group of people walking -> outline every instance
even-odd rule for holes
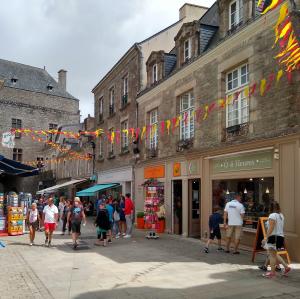
[[[33,203],[27,214],[27,222],[29,229],[30,247],[34,244],[35,235],[36,231],[44,229],[45,233],[45,245],[50,247],[52,243],[53,231],[54,233],[60,220],[62,224],[62,235],[64,235],[67,229],[70,235],[72,231],[73,248],[76,249],[78,245],[78,239],[81,233],[81,225],[86,225],[86,220],[85,209],[79,197],[75,197],[73,201],[61,198],[58,207],[54,204],[53,198],[49,197],[46,204],[42,198],[37,203]],[[107,198],[104,196],[96,202],[96,219],[94,223],[96,227],[97,236],[98,240],[96,244],[105,246],[112,242],[112,238],[131,238],[133,225],[134,213],[134,205],[129,193],[125,196],[121,196],[120,200],[114,199],[110,196]]]
[[[218,250],[226,253],[230,253],[230,246],[232,239],[234,242],[233,254],[240,254],[239,247],[242,231],[243,222],[245,213],[245,208],[241,202],[242,198],[240,193],[236,193],[234,199],[228,202],[225,207],[223,215],[218,207],[215,207],[215,210],[209,218],[209,223],[210,235],[203,252],[209,253],[209,245],[216,237],[218,241]],[[285,276],[292,270],[286,262],[278,253],[285,246],[284,235],[284,217],[282,213],[278,202],[272,202],[270,206],[270,213],[268,218],[266,235],[262,241],[262,245],[267,251],[267,256],[266,261],[263,267],[258,267],[261,269],[267,271],[268,265],[269,263],[271,270],[262,275],[267,278],[275,278],[278,268]],[[226,232],[226,243],[225,251],[222,247],[221,242],[221,235],[220,224],[224,223],[224,227]],[[283,271],[281,271],[280,264],[283,266]]]

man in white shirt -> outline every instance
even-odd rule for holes
[[[244,216],[245,212],[244,206],[241,203],[241,195],[238,193],[235,194],[235,199],[234,199],[226,204],[224,211],[224,226],[226,230],[226,252],[229,253],[230,251],[229,249],[231,241],[232,236],[234,235],[235,245],[233,254],[239,254],[238,248],[239,246],[241,236],[243,221]],[[227,218],[228,220],[228,225],[227,222]]]
[[[43,221],[45,229],[45,237],[46,235],[45,245],[49,247],[51,246],[51,242],[54,229],[55,230],[58,220],[58,208],[54,205],[53,200],[54,199],[50,197],[48,200],[48,205],[45,206],[43,212]]]

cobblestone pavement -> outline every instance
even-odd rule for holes
[[[42,232],[37,234],[36,245],[32,247],[28,246],[28,235],[13,237],[0,238],[7,244],[6,248],[0,250],[0,299],[21,298],[56,298],[60,299],[71,298],[81,299],[100,298],[189,298],[258,299],[281,299],[300,298],[300,264],[294,264],[292,272],[288,278],[279,276],[273,280],[268,280],[261,277],[261,272],[250,262],[252,253],[244,251],[238,256],[217,252],[216,248],[212,247],[211,252],[207,254],[203,253],[203,243],[194,239],[185,239],[169,235],[164,235],[158,240],[146,240],[143,232],[135,232],[134,238],[127,240],[114,240],[113,244],[106,248],[94,246],[95,238],[92,225],[88,225],[83,231],[79,248],[75,252],[71,247],[71,241],[69,236],[60,236],[58,231],[53,241],[54,247],[50,248],[43,247],[44,236]],[[258,256],[259,263],[263,260],[264,256]]]

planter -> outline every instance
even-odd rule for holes
[[[137,229],[144,229],[145,223],[144,218],[137,218]]]
[[[162,219],[158,221],[158,228],[156,230],[157,233],[164,233],[165,229],[165,219]]]
[[[145,229],[151,229],[152,228],[152,224],[150,223],[145,223],[144,226]]]

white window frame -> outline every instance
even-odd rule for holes
[[[111,107],[113,107],[113,111],[112,112],[116,111],[115,110],[115,88],[113,87],[112,86],[109,90],[109,107],[113,106]],[[110,112],[110,109],[109,110]]]
[[[155,63],[152,67],[152,83],[156,83],[158,80],[158,65]]]
[[[99,156],[103,157],[104,154],[103,149],[103,138],[101,135],[99,138]]]
[[[22,129],[22,121],[21,119],[13,118],[12,119],[12,128],[15,129]],[[17,132],[15,132],[15,138],[21,138],[21,133]]]
[[[124,133],[123,130],[128,130],[128,120],[124,120],[123,122],[122,120],[121,127],[121,148],[123,149],[127,147],[128,149],[129,142],[128,138],[128,134]]]
[[[234,0],[230,2],[229,7],[229,29],[232,29],[238,25],[243,21],[243,0]],[[236,5],[236,9],[234,19],[235,19],[234,22],[232,22],[231,17],[233,13],[232,10],[232,6],[235,2]]]
[[[102,97],[100,97],[99,102],[99,115],[102,115],[103,117],[104,100],[104,98]]]
[[[123,77],[123,83],[122,94],[123,96],[128,95],[128,73],[127,75]]]
[[[180,96],[180,114],[181,118],[180,123],[180,140],[185,140],[192,139],[194,136],[195,125],[194,112],[194,97],[192,92],[188,92],[183,94]],[[187,107],[184,107],[184,100],[186,100],[187,98]],[[187,121],[185,121],[185,117],[187,114]]]
[[[184,43],[184,62],[187,62],[191,57],[191,38],[189,38],[185,40]],[[186,44],[188,45],[186,48]]]
[[[245,63],[226,73],[226,98],[231,99],[226,107],[226,128],[231,127],[235,125],[240,125],[249,122],[249,95],[247,99],[244,92],[244,91],[247,86],[249,86],[249,64]],[[243,69],[247,69],[245,73],[241,73]],[[237,100],[236,98],[236,94],[239,93]],[[234,118],[234,110],[236,114]]]
[[[150,133],[149,144],[149,148],[152,150],[156,150],[158,146],[158,108],[155,108],[149,112],[149,117]],[[156,128],[154,132],[153,131],[153,125],[156,125]]]

